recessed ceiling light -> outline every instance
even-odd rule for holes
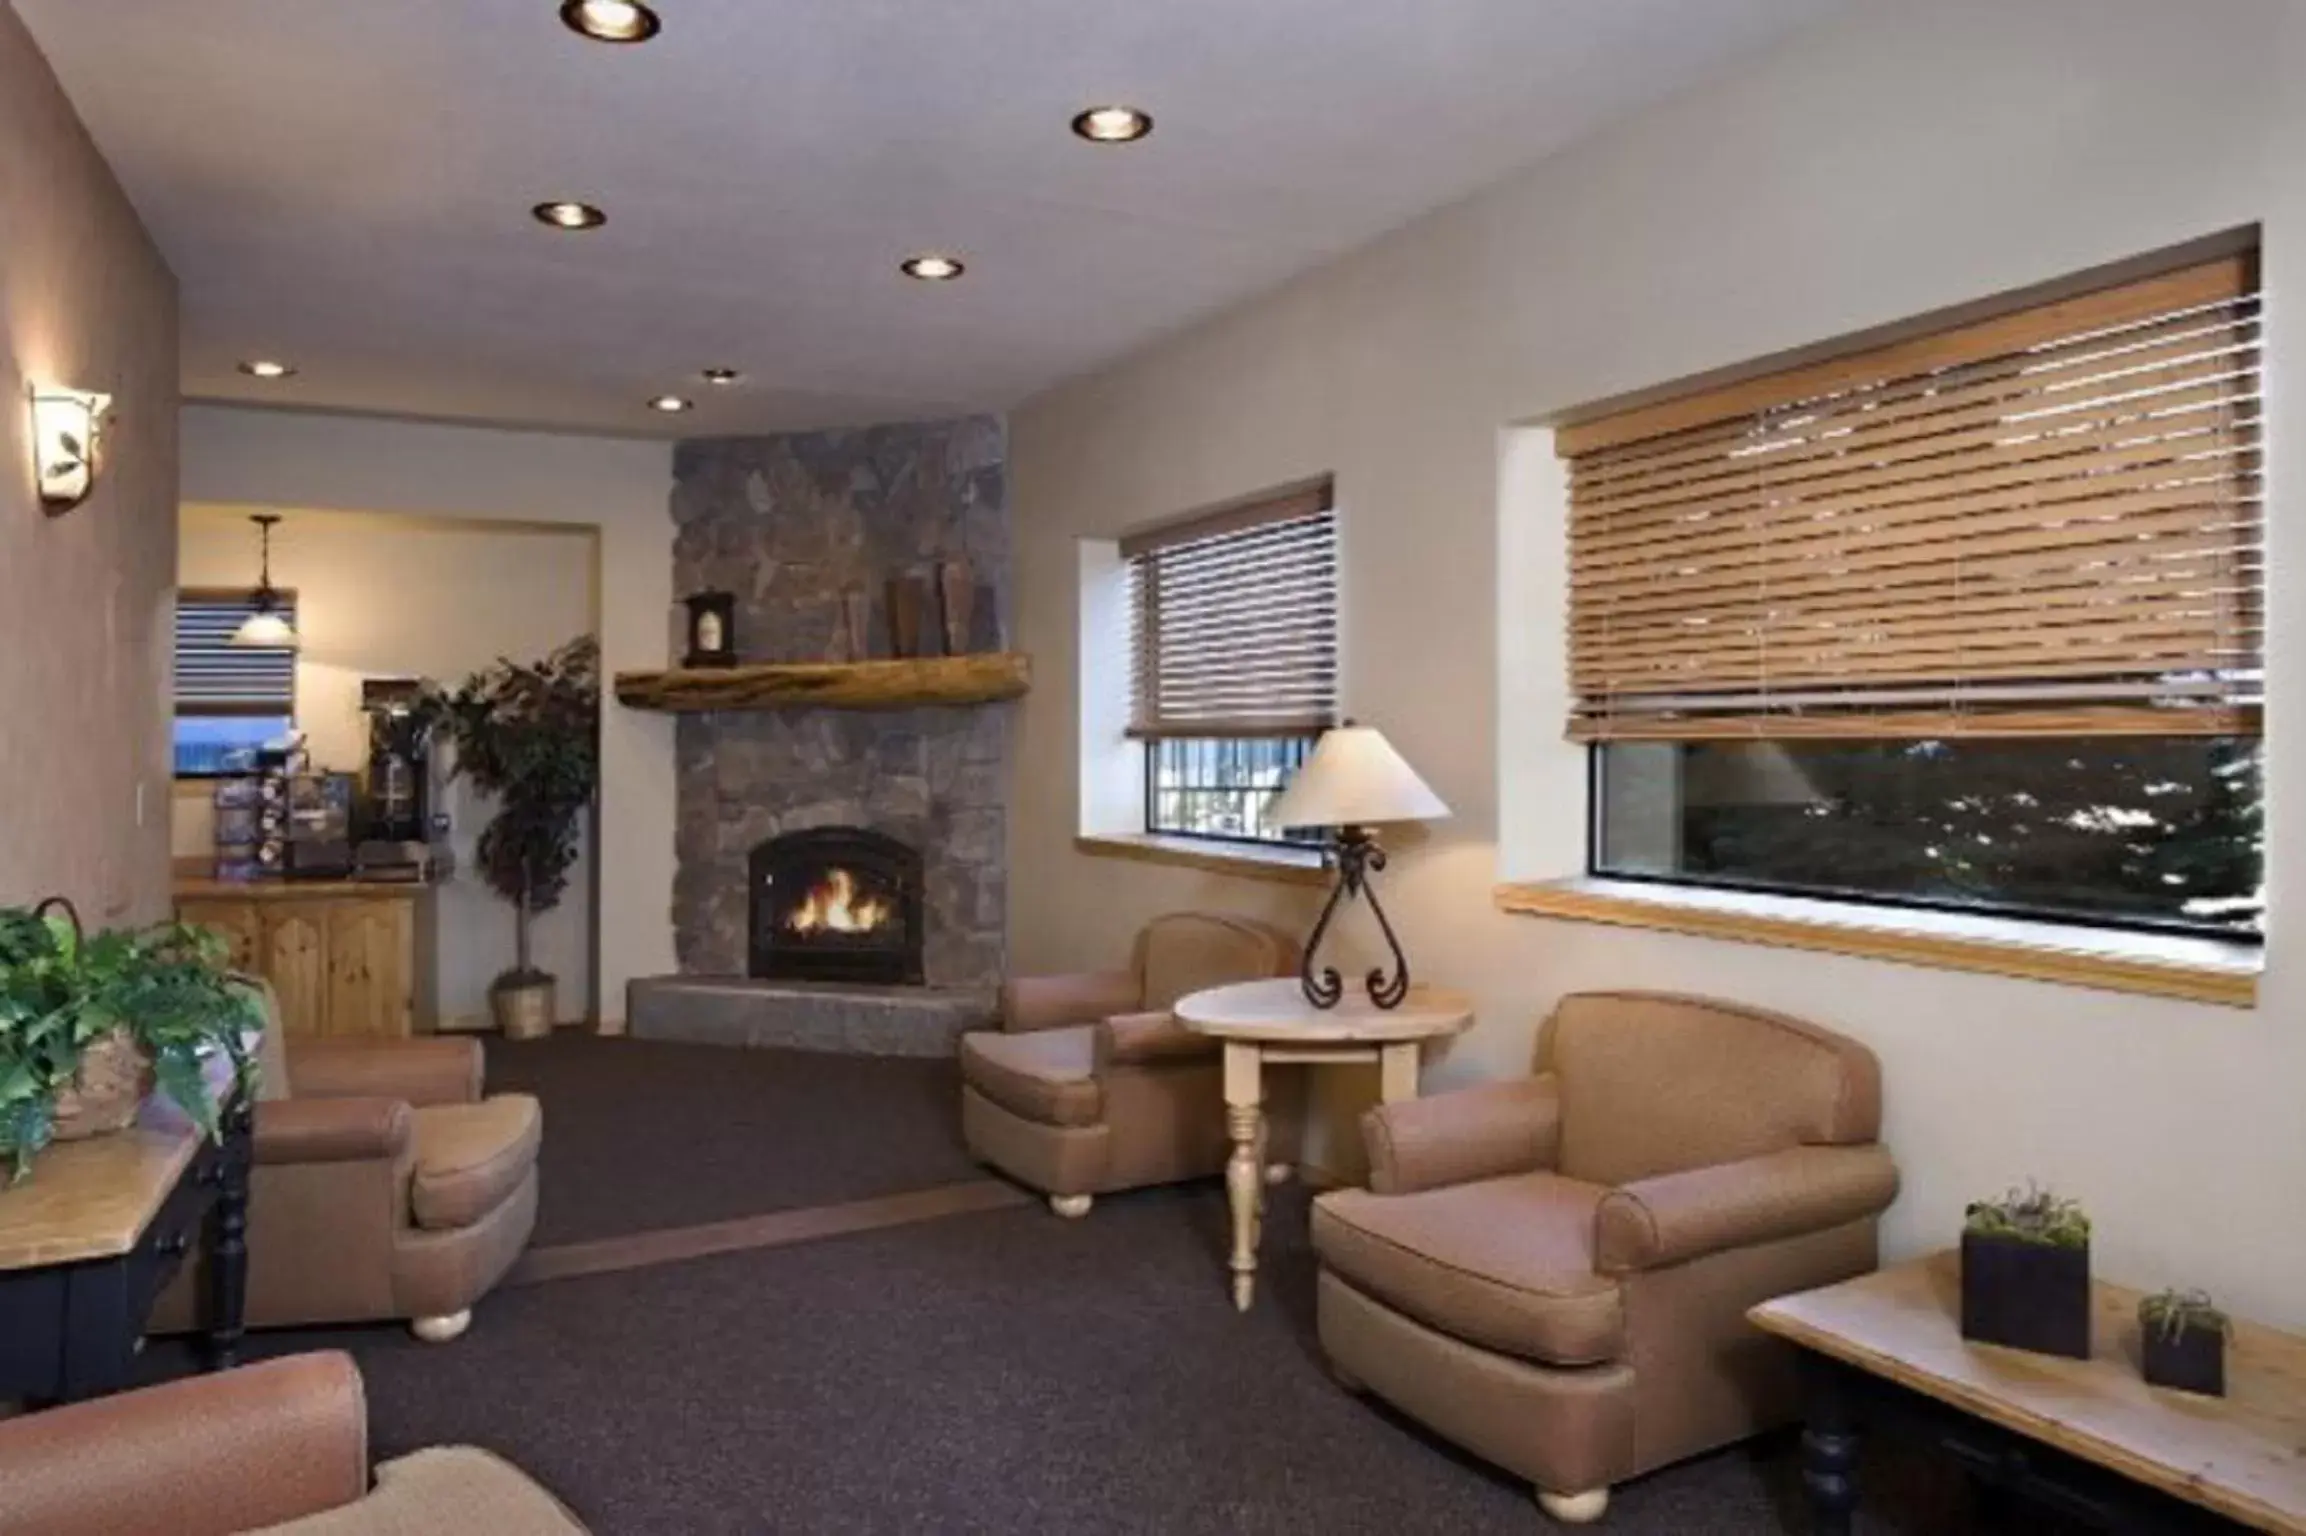
[[[606,213],[595,205],[571,200],[557,200],[536,204],[531,213],[538,221],[561,230],[578,231],[597,228],[606,223]]]
[[[237,362],[237,370],[245,375],[264,380],[278,380],[293,376],[298,370],[293,366],[281,361],[265,359],[250,359]]]
[[[1149,114],[1137,108],[1120,105],[1106,105],[1087,109],[1072,118],[1071,128],[1076,135],[1091,142],[1109,144],[1131,143],[1145,137],[1152,131],[1153,121]]]
[[[740,370],[726,367],[708,367],[701,371],[702,378],[710,384],[723,387],[732,386],[739,382],[743,376]]]
[[[652,398],[648,403],[651,409],[665,414],[676,414],[688,411],[693,408],[693,401],[679,396],[667,394]]]
[[[587,38],[610,43],[639,43],[655,37],[662,23],[651,8],[634,0],[565,0],[558,13],[565,26]]]
[[[962,275],[967,268],[957,257],[938,253],[922,253],[907,258],[899,266],[905,275],[918,280],[934,282],[950,281]]]

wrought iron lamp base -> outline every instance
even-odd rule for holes
[[[1390,948],[1393,965],[1390,976],[1382,965],[1370,969],[1362,979],[1371,1002],[1380,1009],[1398,1008],[1405,998],[1410,984],[1405,954],[1377,897],[1369,875],[1384,869],[1387,857],[1367,827],[1348,826],[1337,828],[1332,848],[1339,876],[1304,946],[1300,977],[1303,994],[1315,1008],[1328,1009],[1338,1006],[1344,995],[1344,980],[1334,966],[1315,967],[1316,954],[1341,904],[1357,896],[1366,900]]]

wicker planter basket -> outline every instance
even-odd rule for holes
[[[117,1132],[128,1127],[153,1089],[155,1078],[150,1060],[125,1030],[115,1030],[89,1043],[72,1082],[55,1094],[53,1124],[54,1141],[62,1142]]]

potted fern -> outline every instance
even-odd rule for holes
[[[428,721],[444,727],[455,747],[454,772],[497,800],[497,809],[478,840],[475,857],[484,880],[515,910],[515,964],[492,983],[489,997],[498,1027],[511,1038],[537,1038],[549,1032],[557,1017],[555,977],[532,963],[532,919],[559,906],[579,851],[582,817],[596,788],[598,724],[597,645],[585,635],[531,664],[501,660],[471,676],[453,692],[429,689],[419,706]]]
[[[1965,1338],[2076,1358],[2087,1358],[2091,1351],[2090,1221],[2079,1203],[2031,1186],[1967,1207],[1961,1246],[1961,1332]]]
[[[50,1142],[116,1132],[131,1123],[155,1085],[211,1136],[218,1132],[222,1107],[208,1077],[208,1064],[220,1054],[232,1062],[238,1091],[252,1090],[254,1070],[244,1042],[264,1025],[258,996],[230,978],[222,939],[207,930],[174,924],[85,935],[69,903],[53,898],[34,908],[0,907],[0,1153],[10,1160],[10,1180],[21,1179]]]
[[[2182,1292],[2171,1288],[2142,1299],[2139,1308],[2142,1372],[2149,1384],[2217,1396],[2225,1394],[2224,1354],[2232,1323],[2206,1292],[2195,1290]]]

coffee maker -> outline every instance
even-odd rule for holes
[[[359,839],[354,858],[360,873],[367,877],[428,880],[445,873],[444,817],[437,816],[440,783],[432,761],[430,728],[418,708],[424,683],[416,678],[367,678],[362,681],[361,705],[368,729],[368,757],[361,776]]]

